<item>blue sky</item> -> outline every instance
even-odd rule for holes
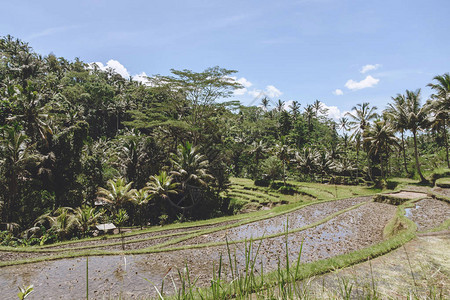
[[[133,76],[159,74],[168,75],[171,68],[199,71],[218,65],[225,68],[238,70],[237,79],[246,84],[246,89],[240,91],[232,98],[240,100],[245,104],[259,104],[252,99],[262,91],[275,100],[298,100],[303,107],[317,99],[332,107],[331,112],[337,117],[358,103],[369,102],[383,109],[393,96],[408,89],[422,88],[424,102],[431,91],[425,86],[436,75],[450,71],[450,45],[448,17],[450,10],[450,1],[395,1],[352,1],[340,0],[258,1],[113,1],[109,0],[45,1],[1,1],[0,35],[10,34],[30,43],[36,52],[46,55],[50,53],[73,60],[76,56],[86,62],[97,62],[114,67],[120,72]]]

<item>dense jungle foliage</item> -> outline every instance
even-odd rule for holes
[[[112,70],[102,71],[94,64],[87,64],[78,59],[70,61],[52,54],[45,56],[35,53],[28,44],[10,36],[0,38],[0,193],[1,221],[4,228],[19,227],[22,231],[29,228],[40,232],[40,243],[90,235],[94,224],[110,221],[119,226],[132,225],[138,226],[212,217],[232,213],[232,209],[225,193],[231,176],[251,178],[263,186],[273,180],[293,179],[341,184],[383,184],[385,178],[392,176],[418,177],[425,182],[427,172],[436,168],[449,167],[448,142],[448,124],[450,101],[450,77],[448,73],[429,79],[434,93],[430,99],[421,99],[421,89],[396,95],[382,112],[368,103],[357,104],[352,111],[338,121],[329,118],[323,104],[318,99],[309,104],[296,100],[289,106],[281,100],[275,101],[263,96],[257,106],[245,106],[235,99],[234,90],[242,87],[232,78],[236,71],[213,67],[198,73],[188,70],[171,70],[171,76],[151,76],[146,84],[123,77]]]

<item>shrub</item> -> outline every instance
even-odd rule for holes
[[[266,178],[260,178],[262,179],[257,179],[254,181],[254,185],[257,186],[264,187],[268,187],[270,184],[270,180]]]
[[[289,195],[293,195],[298,192],[297,191],[295,187],[291,186],[290,186],[286,185],[288,186],[283,186],[279,187],[278,192],[282,193],[281,194]]]

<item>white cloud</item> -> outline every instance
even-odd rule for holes
[[[243,77],[240,78],[236,80],[236,81],[242,85],[246,88],[248,88],[252,86],[253,84],[245,78]]]
[[[141,82],[142,84],[147,85],[151,85],[150,81],[148,79],[148,75],[144,72],[141,73],[133,76],[132,75],[132,79],[135,81]]]
[[[237,89],[234,91],[234,95],[238,96],[246,94],[248,90],[247,88],[251,87],[253,84],[245,78],[243,77],[237,79],[237,77],[229,77],[232,79],[243,86],[243,88],[239,89]]]
[[[283,93],[273,85],[267,85],[265,89],[263,90],[258,89],[254,89],[250,91],[248,91],[248,94],[254,98],[261,96],[266,96],[270,98],[275,98],[280,97]]]
[[[273,85],[269,85],[267,86],[266,87],[265,92],[269,97],[273,98],[281,96],[283,93],[274,86]]]
[[[338,95],[339,96],[344,94],[342,90],[341,89],[337,89],[334,91],[333,92],[334,95]]]
[[[250,91],[248,91],[248,93],[249,95],[255,98],[261,95],[263,95],[263,91],[262,90],[254,89]]]
[[[361,70],[360,69],[360,73],[364,74],[364,73],[374,70],[375,70],[382,66],[380,64],[370,65],[372,64],[368,64],[364,66],[363,66]]]
[[[126,79],[128,79],[130,75],[126,68],[119,62],[119,61],[111,59],[105,64],[107,65],[103,65],[103,63],[99,62],[95,62],[99,69],[105,71],[109,68],[113,69],[115,72],[119,74]]]
[[[366,78],[358,82],[355,81],[351,79],[346,82],[345,87],[346,87],[351,90],[357,90],[372,87],[378,84],[379,80],[369,75]]]
[[[322,103],[324,108],[328,109],[327,114],[328,117],[333,119],[337,121],[338,120],[342,117],[346,116],[344,115],[349,111],[345,111],[341,112],[339,108],[336,106],[327,106],[326,104]]]

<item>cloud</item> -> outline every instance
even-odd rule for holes
[[[147,85],[151,85],[150,81],[148,79],[148,75],[144,72],[141,73],[133,76],[132,75],[132,79],[135,81],[141,82],[142,84]]]
[[[236,78],[238,77],[229,77],[232,79],[243,86],[244,87],[240,89],[236,89],[234,92],[234,95],[238,96],[246,94],[248,90],[246,89],[252,86],[253,84],[249,81],[246,78],[242,77],[238,79]]]
[[[368,64],[364,66],[363,66],[361,70],[360,69],[360,73],[364,74],[364,73],[374,70],[375,70],[382,66],[380,64],[370,65],[372,64]]]
[[[103,63],[99,62],[97,62],[89,64],[91,68],[93,64],[96,64],[100,70],[105,71],[110,68],[114,70],[116,73],[120,74],[123,78],[128,79],[130,76],[129,72],[127,70],[120,62],[116,60],[111,59],[105,64],[107,65],[103,65]]]
[[[266,96],[270,98],[275,98],[280,97],[283,93],[273,85],[267,85],[265,89],[263,90],[258,89],[254,89],[250,91],[248,91],[248,94],[253,97],[256,98],[260,96]]]
[[[357,90],[372,87],[378,84],[379,80],[369,75],[366,78],[358,82],[355,81],[351,79],[346,82],[345,87],[346,87],[351,90]]]
[[[240,78],[236,80],[236,81],[242,85],[246,88],[248,88],[252,86],[253,84],[245,78],[243,77]]]
[[[269,97],[273,98],[281,96],[283,93],[278,89],[274,86],[273,85],[270,85],[266,86],[265,92]]]
[[[344,94],[342,90],[341,89],[337,89],[334,91],[333,92],[334,95],[338,95],[339,96]]]
[[[327,114],[328,117],[333,119],[337,121],[338,120],[342,117],[346,116],[344,115],[349,111],[345,111],[341,112],[339,108],[336,106],[327,106],[326,104],[322,103],[324,108],[328,109]]]

